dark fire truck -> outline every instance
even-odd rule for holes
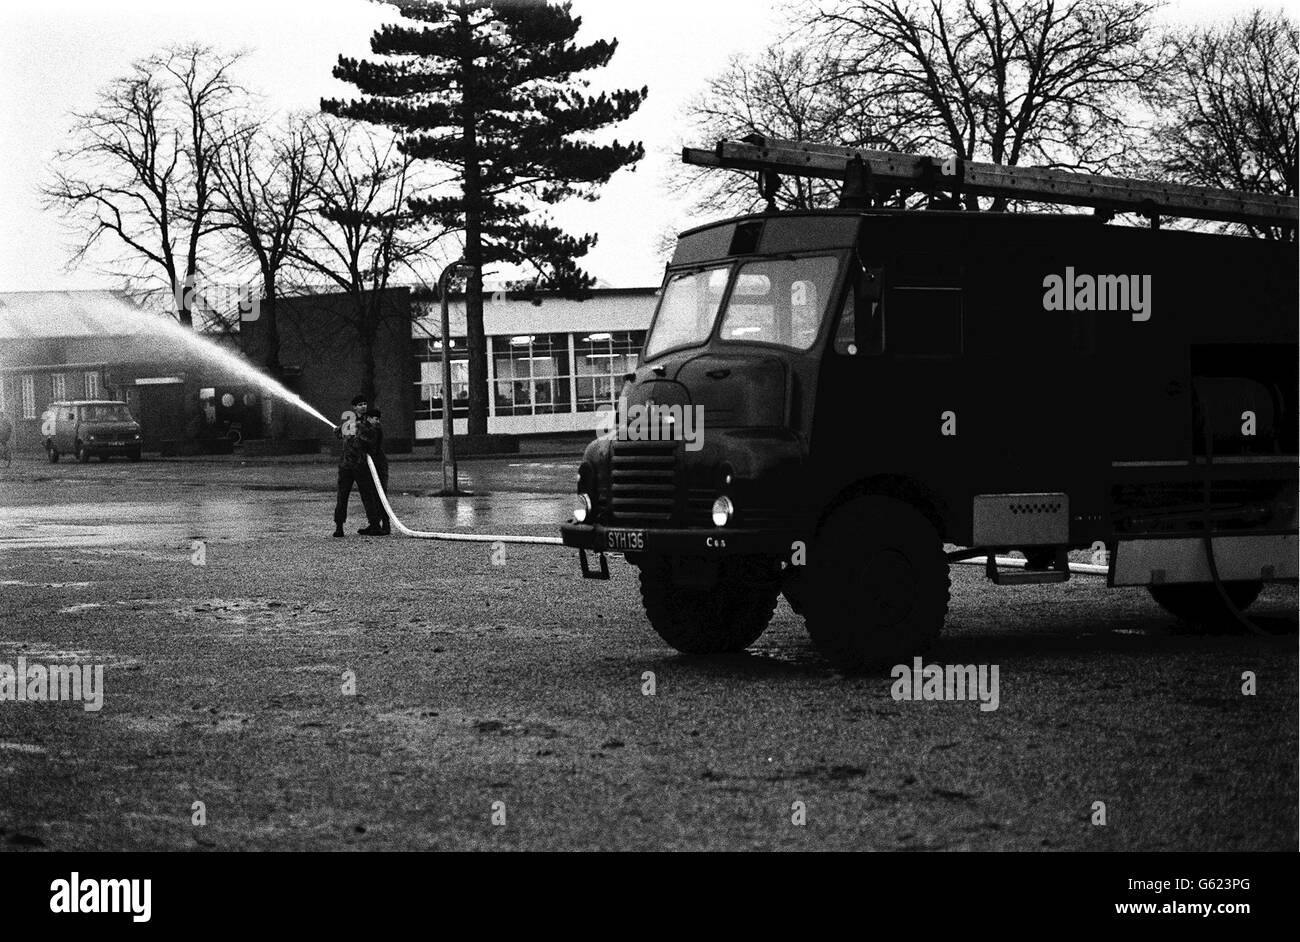
[[[828,660],[855,669],[906,662],[939,634],[948,608],[950,561],[986,555],[988,578],[1005,585],[1068,580],[1070,549],[1104,549],[1109,586],[1145,586],[1170,613],[1200,623],[1251,624],[1242,613],[1268,581],[1297,578],[1297,263],[1294,242],[1161,229],[1161,215],[1213,219],[1286,230],[1296,223],[1295,201],[1051,171],[753,140],[684,153],[690,163],[757,171],[766,188],[780,172],[843,179],[840,210],[760,213],[696,228],[679,237],[638,369],[627,376],[619,409],[656,408],[670,423],[692,410],[702,424],[694,445],[672,435],[627,435],[624,422],[589,445],[581,462],[575,516],[562,529],[564,543],[579,548],[584,576],[608,577],[605,551],[617,551],[639,569],[645,612],[660,637],[684,653],[742,650],[764,632],[782,592]],[[881,195],[902,190],[931,192],[930,206],[950,206],[965,194],[1091,206],[1093,214],[885,209]],[[1108,224],[1117,211],[1145,214],[1149,228]],[[1022,570],[998,564],[997,553],[1020,549],[1029,560]]]

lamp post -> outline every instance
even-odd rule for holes
[[[465,492],[459,491],[453,438],[454,432],[454,422],[452,410],[450,351],[451,343],[449,316],[448,284],[452,275],[457,269],[466,267],[462,259],[448,265],[440,275],[438,282],[441,309],[440,324],[442,351],[441,365],[442,385],[442,456],[443,486],[440,496],[462,496]]]

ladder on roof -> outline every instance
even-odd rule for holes
[[[950,192],[954,201],[962,194],[1088,207],[1107,217],[1119,212],[1140,213],[1157,226],[1162,215],[1277,227],[1297,226],[1297,200],[1292,198],[1030,167],[1008,166],[970,161],[768,139],[755,135],[740,141],[722,140],[713,149],[683,148],[682,162],[693,165],[760,172],[760,187],[771,208],[780,174],[846,181],[841,194],[841,206],[870,206],[871,196],[897,191],[927,193]]]

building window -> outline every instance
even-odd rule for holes
[[[502,416],[541,415],[571,412],[569,353],[567,333],[493,337],[494,387],[495,415]]]
[[[442,419],[442,340],[428,339],[418,352],[420,377],[417,383],[419,393],[415,417],[417,419]],[[453,419],[468,417],[468,354],[466,337],[454,337],[450,342],[451,391]]]
[[[628,332],[596,332],[588,334],[575,334],[574,341],[577,411],[582,412],[596,411],[613,405],[623,382],[623,375],[636,369],[645,337],[645,331]]]
[[[66,378],[64,373],[55,373],[50,375],[51,400],[56,401],[64,400],[66,397]]]
[[[87,371],[84,375],[85,398],[90,399],[97,399],[101,396],[99,372],[94,371]]]
[[[35,390],[35,376],[28,375],[21,378],[21,395],[22,419],[33,419],[37,418]]]

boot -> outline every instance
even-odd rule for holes
[[[333,533],[333,537],[338,538],[344,537],[344,531],[342,525],[336,523],[336,527]]]
[[[372,536],[383,536],[387,534],[375,524],[373,524],[365,528],[357,530],[359,535]]]

